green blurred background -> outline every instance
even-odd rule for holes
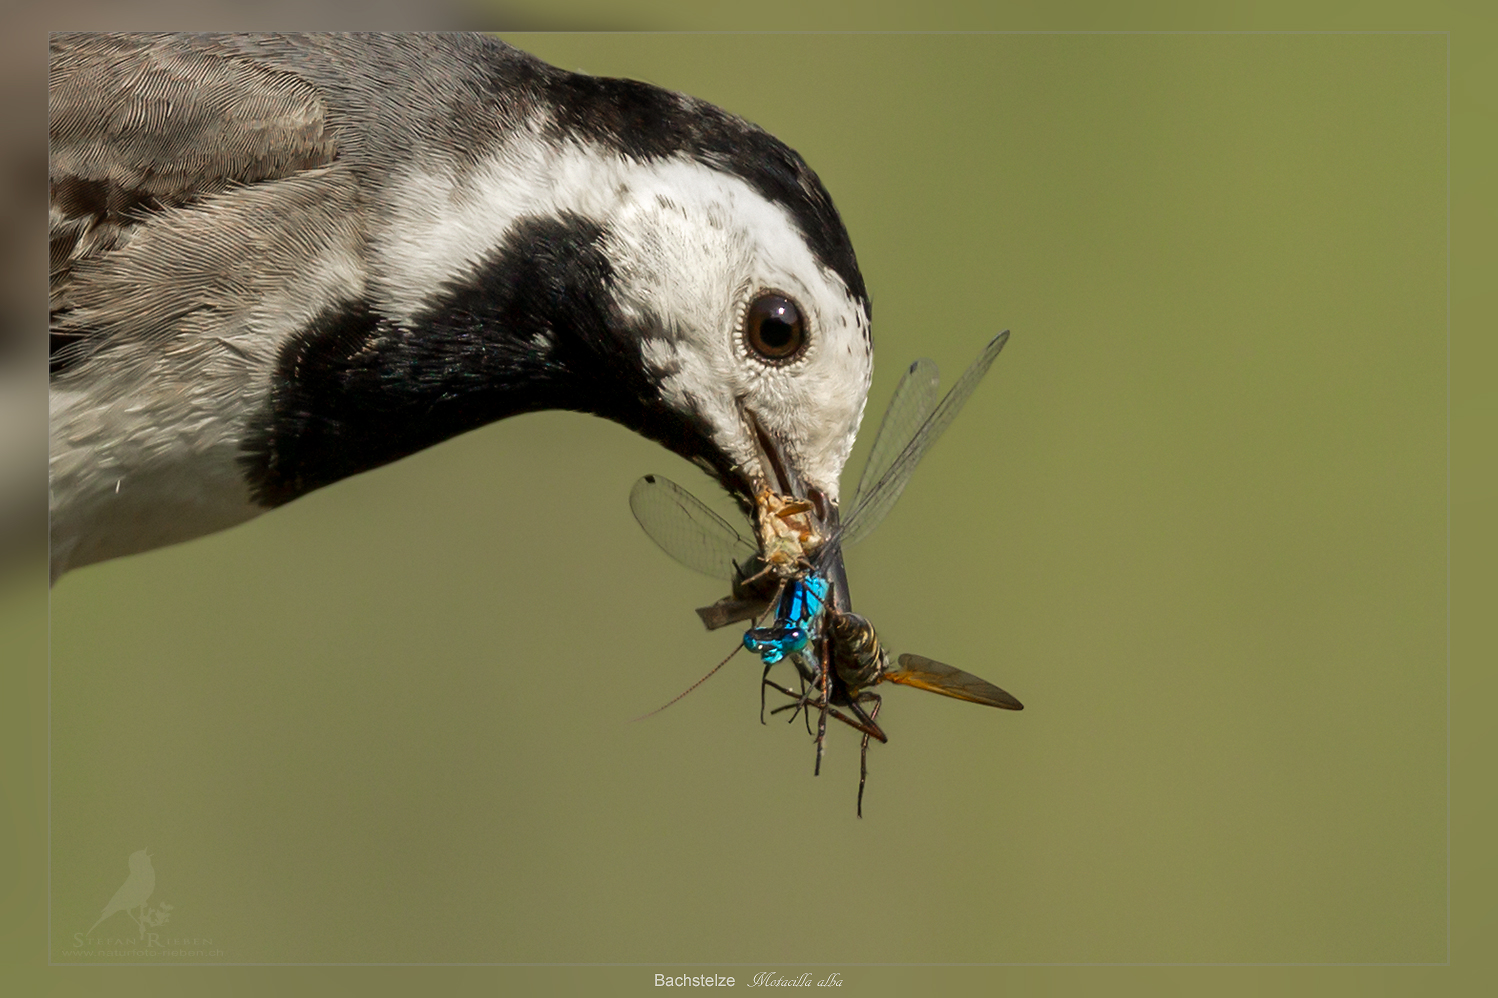
[[[687,686],[732,648],[733,636],[704,634],[690,609],[722,593],[655,550],[629,517],[628,487],[649,470],[707,490],[693,468],[616,425],[555,412],[503,422],[319,493],[227,534],[69,574],[51,595],[51,960],[62,962],[125,876],[127,855],[149,846],[173,937],[210,937],[228,962],[746,962],[1294,962],[1443,962],[1447,957],[1446,37],[1437,35],[706,36],[512,35],[509,40],[565,68],[639,78],[704,97],[761,124],[801,151],[841,207],[873,296],[878,368],[850,484],[900,369],[928,354],[953,378],[994,331],[1012,329],[1012,343],[882,528],[848,559],[854,600],[895,650],[915,650],[985,676],[1027,703],[1016,716],[896,688],[885,699],[889,745],[872,747],[864,820],[856,819],[857,738],[837,729],[819,779],[802,728],[758,724],[758,668],[743,658],[663,715],[629,723]]]

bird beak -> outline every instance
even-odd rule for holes
[[[766,490],[785,497],[806,498],[800,476],[778,441],[768,432],[752,410],[745,408],[744,417],[756,446],[759,468],[751,469],[750,476],[757,494]]]
[[[790,457],[773,434],[766,430],[752,410],[744,409],[744,417],[755,445],[758,467],[749,469],[749,482],[752,495],[754,524],[762,553],[768,555],[786,547],[803,547],[809,553],[831,534],[837,523],[837,507],[822,490],[806,482]]]

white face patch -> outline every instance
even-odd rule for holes
[[[487,160],[463,172],[451,167],[430,168],[395,183],[385,227],[371,235],[375,261],[370,290],[393,320],[408,321],[450,282],[460,281],[504,242],[518,220],[574,213],[605,228],[604,251],[613,269],[618,307],[632,326],[644,332],[639,355],[668,405],[707,422],[716,445],[736,464],[758,472],[758,451],[743,414],[749,409],[806,482],[837,500],[839,477],[859,426],[873,368],[865,311],[835,273],[819,264],[789,213],[737,177],[684,157],[642,163],[600,148],[570,142],[557,145],[524,132]],[[750,301],[765,290],[788,296],[797,304],[808,327],[808,346],[792,362],[769,364],[749,351],[741,332],[743,313]]]

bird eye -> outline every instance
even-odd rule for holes
[[[767,293],[759,296],[749,305],[744,322],[744,337],[752,352],[762,359],[773,362],[782,362],[792,359],[802,351],[806,342],[806,326],[800,310],[794,301],[779,294]]]

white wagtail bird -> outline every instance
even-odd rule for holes
[[[564,72],[494,39],[475,35],[56,35],[50,44],[51,542],[53,578],[71,568],[180,541],[237,524],[316,489],[509,415],[544,409],[582,410],[619,422],[708,469],[750,512],[770,494],[804,498],[827,520],[835,519],[839,477],[861,419],[872,370],[869,300],[847,232],[823,185],[798,154],[761,129],[705,102],[643,83]]]

